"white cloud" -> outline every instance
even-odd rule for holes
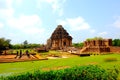
[[[11,33],[10,34],[9,32],[8,37],[16,37],[17,34]]]
[[[66,26],[67,25],[67,21],[65,20],[57,20],[56,23],[62,25],[62,26]]]
[[[21,5],[23,1],[24,0],[15,0],[17,5]]]
[[[0,6],[0,18],[4,20],[6,20],[4,21],[8,24],[7,25],[13,28],[15,28],[19,30],[24,32],[25,33],[30,33],[28,34],[32,33],[30,34],[43,33],[44,32],[44,28],[41,27],[42,22],[39,16],[37,15],[29,15],[31,16],[23,15],[19,15],[18,17],[14,17],[14,13],[15,11],[13,7],[13,3],[19,5],[24,1],[22,0],[0,0],[0,4],[3,4],[1,5]],[[2,23],[0,23],[0,27],[3,27]]]
[[[7,9],[0,9],[0,18],[6,19],[7,18],[11,18],[9,17],[13,16],[14,12],[15,11],[11,8]]]
[[[4,25],[1,21],[0,23],[0,28],[3,28],[4,26]]]
[[[62,16],[64,12],[63,11],[64,2],[65,4],[66,0],[37,0],[37,8],[41,8],[42,3],[46,3],[50,5],[52,7],[53,11],[53,13],[58,13],[59,16]]]
[[[61,16],[63,15],[63,8],[62,7],[65,1],[66,0],[45,0],[51,4],[53,11],[54,12],[58,12],[60,17]]]
[[[0,18],[5,19],[7,19],[13,17],[15,11],[13,7],[13,3],[17,5],[19,5],[24,1],[22,0],[0,0]]]
[[[14,18],[14,17],[10,19],[7,20],[7,23],[10,27],[18,29],[26,33],[30,34],[43,33],[44,31],[44,29],[40,26],[42,26],[42,22],[38,15],[34,15],[28,16],[24,15],[20,15],[18,18]]]
[[[70,27],[70,30],[75,31],[83,30],[87,30],[90,29],[90,25],[83,19],[85,18],[83,18],[79,16],[80,17],[72,18],[68,18],[64,20],[58,20],[57,23],[62,25],[65,26],[65,25]]]
[[[0,8],[11,8],[13,1],[14,0],[0,0]]]
[[[90,33],[95,33],[97,31],[94,29],[90,29]]]
[[[115,22],[113,24],[114,27],[120,28],[120,16],[115,17],[117,18]]]
[[[98,33],[98,36],[104,37],[109,33],[105,32],[102,32]]]
[[[14,9],[12,7],[13,0],[0,0],[0,18],[6,19],[12,16],[13,16],[14,12]]]

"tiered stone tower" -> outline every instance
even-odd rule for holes
[[[54,32],[52,34],[50,38],[50,39],[47,40],[47,48],[55,50],[60,50],[71,46],[72,44],[72,38],[69,34],[62,26],[63,25],[58,25]]]

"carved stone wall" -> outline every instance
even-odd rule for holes
[[[102,40],[96,40],[86,41],[84,42],[84,46],[82,50],[81,49],[81,53],[84,52],[110,52],[110,46],[112,46],[112,39],[104,39]]]
[[[70,47],[72,44],[72,38],[69,34],[62,26],[63,25],[58,25],[54,32],[52,34],[50,38],[51,39],[48,39],[47,43],[47,47],[50,49],[55,49],[53,50],[59,49],[63,49],[67,47]]]
[[[110,48],[110,52],[113,52],[120,53],[120,47],[116,46],[118,47],[114,46],[111,46]]]

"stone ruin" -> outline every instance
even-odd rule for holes
[[[100,53],[105,52],[120,52],[120,47],[116,48],[117,47],[112,46],[112,39],[96,39],[88,40],[84,41],[84,47],[81,49],[76,49],[78,48],[73,49],[72,44],[72,38],[69,34],[62,26],[63,25],[58,25],[56,29],[54,31],[51,36],[47,41],[47,45],[46,46],[43,50],[50,50],[48,49],[55,50],[60,50],[73,52],[77,54],[89,52],[96,52]]]
[[[45,47],[47,46],[43,45],[40,47],[35,49],[35,51],[37,51],[39,53],[44,52],[48,52],[49,50]]]
[[[96,40],[84,41],[84,46],[80,51],[80,53],[89,52],[100,52],[98,53],[105,52],[110,52],[110,48],[112,45],[112,39],[103,39],[99,40]]]
[[[68,47],[72,46],[72,38],[69,34],[62,26],[63,25],[58,25],[54,32],[52,34],[50,38],[50,39],[47,40],[47,47],[48,49],[57,50],[62,50]]]

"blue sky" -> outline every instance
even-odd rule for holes
[[[63,26],[73,38],[73,42],[81,42],[85,40],[87,38],[91,38],[96,36],[106,38],[112,38],[112,39],[116,38],[120,38],[120,9],[119,11],[120,5],[120,0],[0,0],[0,37],[4,37],[13,41],[10,42],[14,44],[19,43],[21,43],[26,40],[28,40],[29,43],[41,43],[41,44],[45,43],[57,26],[59,24],[63,25]]]

